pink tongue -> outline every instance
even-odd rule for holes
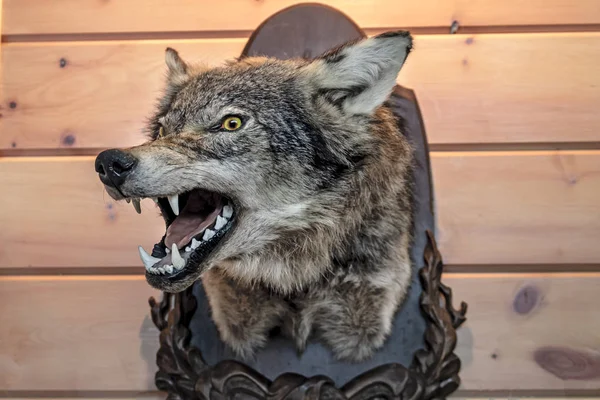
[[[182,211],[178,217],[172,222],[166,233],[165,244],[170,250],[175,242],[180,250],[192,240],[193,237],[202,232],[206,228],[214,223],[222,208],[221,203],[207,217],[205,213],[199,212],[195,212],[193,204],[190,204],[191,198],[186,206]]]

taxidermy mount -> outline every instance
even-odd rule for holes
[[[149,141],[133,148],[105,150],[97,156],[95,168],[112,199],[129,201],[140,212],[140,198],[153,198],[166,222],[166,233],[149,254],[140,246],[139,250],[149,285],[169,293],[181,292],[201,279],[220,338],[242,358],[251,358],[267,341],[274,328],[292,340],[301,353],[312,336],[324,343],[340,361],[360,361],[368,358],[384,344],[391,330],[392,322],[410,287],[412,266],[409,255],[413,218],[412,178],[413,152],[386,102],[413,44],[409,32],[397,31],[351,42],[313,59],[281,60],[263,57],[244,57],[217,67],[187,64],[173,48],[166,51],[167,77],[166,91],[148,125]]]

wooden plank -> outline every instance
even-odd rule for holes
[[[153,1],[151,7],[143,0],[100,2],[93,0],[62,0],[59,5],[43,0],[6,0],[6,14],[3,34],[93,33],[102,32],[162,32],[240,30],[253,30],[266,18],[284,8],[304,1],[284,0],[260,2],[245,0],[230,0],[226,2],[171,0]],[[415,26],[449,26],[453,20],[458,20],[462,26],[510,25],[600,24],[600,11],[596,0],[533,0],[523,3],[518,0],[455,0],[449,1],[425,0],[421,1],[363,0],[346,1],[340,0],[324,0],[319,2],[341,10],[363,28]]]
[[[600,141],[600,115],[594,106],[600,102],[600,76],[596,72],[600,59],[600,33],[572,33],[564,34],[416,36],[415,48],[399,78],[400,83],[416,89],[431,144],[589,142]],[[202,39],[204,40],[154,41],[68,42],[4,45],[4,73],[2,80],[1,102],[4,116],[0,120],[0,149],[52,149],[60,147],[99,148],[135,145],[145,140],[141,130],[161,90],[164,73],[164,50],[168,45],[177,48],[186,58],[214,65],[239,55],[245,43],[244,39]]]
[[[600,61],[600,33],[595,33],[547,34],[464,35],[448,36],[434,35],[416,38],[415,47],[400,75],[400,82],[414,89],[420,103],[430,143],[481,143],[580,142],[600,140],[600,117],[596,111],[600,98],[600,76],[595,72]]]
[[[3,397],[3,399],[10,400],[42,400],[40,399],[49,400],[88,400],[92,398],[96,400],[165,400],[168,395],[164,392],[151,392],[133,393],[130,395],[119,393],[118,397],[113,396],[114,393],[106,393],[105,397],[95,392],[90,395],[86,396],[87,393],[77,393],[77,397],[72,396],[66,397],[59,393],[54,396],[54,393],[44,393],[42,398],[42,394],[38,394],[39,397],[32,396],[26,397],[22,397],[22,392],[16,392],[14,397]],[[541,400],[559,400],[557,399],[538,399]],[[594,399],[579,399],[582,400],[596,400]],[[497,399],[500,400],[509,400],[507,399]]]
[[[137,215],[130,204],[113,202],[105,192],[94,170],[92,157],[70,158],[42,158],[0,159],[0,185],[11,190],[1,197],[0,226],[0,264],[4,267],[101,267],[141,265],[135,248],[139,243],[149,250],[164,235],[164,226],[153,202],[147,199],[142,202],[143,215]]]
[[[146,118],[152,110],[161,91],[166,68],[164,61],[164,49],[171,44],[167,41],[122,42],[95,42],[57,43],[38,45],[3,45],[5,51],[2,101],[4,118],[0,118],[0,148],[112,147],[134,145],[146,140],[142,131]],[[215,64],[240,54],[245,44],[244,40],[216,40],[177,41],[176,46],[183,53],[200,62]]]
[[[432,162],[440,244],[446,264],[542,264],[597,263],[600,257],[597,239],[600,233],[600,151],[560,151],[556,152],[502,152],[432,153]],[[0,267],[120,267],[141,266],[136,249],[139,243],[149,250],[164,234],[164,225],[150,200],[143,200],[143,215],[136,215],[132,206],[122,202],[116,204],[105,194],[93,168],[93,157],[0,158],[0,187],[10,188],[10,195],[0,196]]]
[[[597,263],[600,258],[600,248],[598,244],[600,231],[600,151],[548,151],[544,152],[504,152],[432,153],[432,163],[440,245],[445,260],[452,264],[542,264]]]
[[[0,0],[0,33],[2,32],[3,24],[3,0]],[[2,53],[3,49],[0,45],[0,89],[1,87],[1,78],[3,75],[4,77],[3,72]],[[0,104],[0,109],[1,111],[2,107]],[[1,40],[1,36],[0,34],[0,38]]]
[[[466,301],[469,305],[467,322],[458,332],[458,353],[463,365],[461,390],[499,390],[503,391],[534,390],[542,391],[556,390],[559,397],[567,390],[600,390],[600,315],[595,306],[597,295],[600,290],[600,274],[546,274],[542,275],[496,274],[477,275],[473,274],[448,274],[444,280],[453,288],[455,302]]]
[[[150,288],[143,277],[90,276],[84,277],[0,277],[0,293],[4,300],[0,306],[2,321],[0,328],[0,390],[33,390],[58,391],[99,390],[103,391],[132,390],[156,390],[152,379],[156,369],[155,359],[158,346],[158,333],[149,316],[148,296],[155,296],[158,300],[160,294]]]
[[[20,397],[3,397],[3,399],[10,400],[42,400],[40,399],[49,400],[88,400],[92,398],[96,400],[165,400],[167,396],[166,393],[160,392],[138,394],[134,393],[129,396],[121,395],[118,397],[113,397],[111,393],[107,393],[106,396],[100,397],[98,393],[93,393],[92,396],[85,397],[85,394],[80,394],[79,397],[65,397],[60,393],[52,397],[48,397],[48,393],[44,393],[45,397],[42,397],[42,393],[37,397],[32,396],[26,397],[21,397],[21,393],[17,391],[16,395]],[[559,399],[546,399],[548,400],[557,400]],[[591,399],[580,399],[583,400],[593,400]],[[49,395],[53,395],[53,393],[49,393]],[[542,400],[547,400],[545,399],[539,399]],[[509,399],[501,399],[505,400]]]
[[[19,397],[3,397],[3,399],[10,400],[42,400],[40,399],[49,400],[88,400],[92,398],[96,400],[166,400],[167,394],[163,392],[155,392],[133,393],[130,395],[121,395],[120,392],[118,397],[114,397],[112,393],[108,393],[104,396],[101,397],[98,393],[94,393],[86,397],[86,393],[80,394],[78,392],[78,397],[64,397],[61,392],[54,397],[50,397],[47,395],[54,395],[54,393],[45,393],[43,398],[41,393],[38,397],[31,396],[27,397],[22,397],[20,391],[15,394]],[[539,399],[542,400],[559,400],[557,399]],[[592,399],[579,399],[582,400],[594,400]],[[509,400],[507,399],[497,399],[500,400]]]
[[[101,397],[96,392],[89,396],[85,397],[85,393],[81,394],[77,397],[66,397],[62,396],[62,393],[57,394],[56,397],[48,397],[48,396],[42,397],[41,394],[37,397],[32,396],[28,397],[22,397],[21,393],[17,392],[18,397],[3,397],[3,399],[10,400],[39,400],[43,399],[48,400],[88,400],[91,398],[98,400],[165,400],[167,396],[165,392],[154,392],[134,393],[128,396],[119,394],[119,397],[112,396],[113,393],[107,393],[105,397]],[[542,400],[556,400],[554,399],[539,399]],[[591,399],[579,399],[582,400],[593,400]],[[52,396],[54,393],[50,393]],[[509,399],[501,399],[505,400]]]
[[[0,327],[0,390],[15,391],[66,391],[155,390],[152,383],[158,335],[149,320],[146,298],[154,293],[140,277],[91,276],[86,277],[0,277],[0,295],[6,300],[0,307],[3,323]],[[567,390],[600,390],[600,382],[597,378],[600,336],[600,317],[595,310],[595,300],[600,289],[600,274],[448,274],[444,280],[453,288],[455,301],[469,302],[468,322],[458,331],[458,354],[463,362],[461,391],[493,390],[508,393],[517,390],[555,391],[559,397]],[[550,348],[554,349],[554,358],[547,355]],[[535,352],[546,370],[536,362]]]
[[[459,392],[449,397],[454,400],[539,400],[565,400],[572,399],[573,396],[569,397],[561,396],[557,393],[556,397],[542,397],[527,395],[529,396],[517,396],[513,395],[505,397],[495,395],[490,397],[488,392],[482,393],[481,396],[477,396],[477,393],[470,393],[468,397],[461,395],[459,390]],[[94,399],[99,400],[165,400],[167,394],[160,392],[145,394],[133,395],[126,397],[122,396],[116,397],[99,397],[94,393]],[[86,400],[91,397],[67,397],[57,396],[55,397],[3,397],[3,399],[10,400]],[[599,400],[600,397],[577,397],[578,400]]]

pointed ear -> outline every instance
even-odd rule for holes
[[[180,83],[185,80],[188,76],[188,67],[186,63],[182,60],[177,51],[171,48],[166,48],[165,59],[168,69],[168,78],[170,82],[175,83]]]
[[[326,54],[311,63],[308,67],[317,87],[317,93],[323,98],[339,107],[343,111],[350,114],[370,114],[386,100],[396,83],[397,76],[412,47],[412,38],[408,32],[404,31],[385,33],[375,37],[349,44]]]

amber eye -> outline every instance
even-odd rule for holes
[[[242,124],[242,120],[238,117],[231,116],[226,118],[225,118],[221,126],[222,129],[229,131],[235,131],[241,128]]]

